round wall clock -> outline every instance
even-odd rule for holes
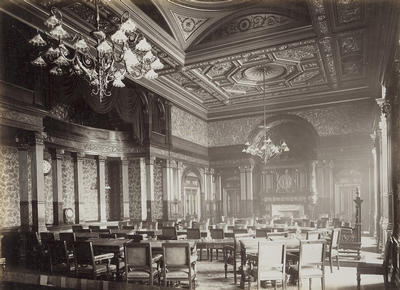
[[[50,171],[51,169],[51,163],[47,160],[43,160],[43,171],[46,176]]]

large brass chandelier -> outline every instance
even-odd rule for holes
[[[264,164],[266,165],[268,161],[280,155],[281,153],[291,151],[284,140],[278,145],[274,144],[271,139],[269,135],[269,128],[266,123],[266,103],[265,76],[267,72],[267,67],[262,67],[263,85],[263,123],[260,127],[263,131],[264,134],[259,138],[255,137],[251,143],[246,141],[245,146],[246,146],[242,151],[242,152],[250,154],[254,156],[258,156],[259,158],[263,160]]]
[[[42,67],[51,65],[50,74],[58,76],[69,73],[82,76],[89,84],[91,88],[91,94],[98,96],[101,103],[105,97],[110,96],[112,87],[126,87],[122,81],[128,74],[130,78],[137,79],[144,78],[152,80],[158,77],[156,70],[162,69],[163,65],[157,56],[152,53],[152,46],[138,30],[135,23],[130,17],[126,10],[121,17],[121,22],[117,31],[111,35],[107,35],[104,31],[100,29],[100,23],[99,0],[95,0],[96,14],[96,30],[91,33],[96,40],[95,51],[88,44],[89,40],[80,35],[71,36],[63,27],[63,19],[61,11],[54,6],[51,10],[51,16],[43,23],[50,29],[46,33],[50,39],[47,43],[39,32],[28,42],[34,46],[42,48],[37,56],[32,62],[33,65]],[[68,40],[73,41],[72,52],[67,47],[65,43]]]

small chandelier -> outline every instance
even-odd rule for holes
[[[150,80],[158,77],[156,70],[162,69],[163,65],[157,56],[153,55],[151,44],[146,39],[138,30],[135,23],[130,17],[126,10],[121,17],[121,22],[117,31],[110,36],[100,29],[100,17],[98,0],[95,1],[96,11],[96,30],[91,33],[96,40],[96,52],[94,56],[90,49],[87,39],[80,35],[72,37],[63,27],[62,12],[54,6],[51,10],[51,15],[44,23],[49,29],[48,36],[53,40],[52,43],[47,43],[39,33],[32,38],[29,43],[37,47],[43,47],[37,58],[30,62],[34,65],[42,67],[49,65],[53,66],[50,70],[50,74],[58,76],[68,73],[80,75],[88,82],[91,87],[91,94],[99,97],[101,103],[105,97],[111,96],[111,85],[115,87],[126,87],[122,81],[127,75],[134,79],[146,78]],[[71,53],[64,43],[68,39],[73,41],[73,53]]]
[[[265,66],[262,70],[263,80],[263,125],[259,127],[264,130],[265,133],[258,141],[256,137],[252,143],[248,142],[244,143],[246,147],[242,150],[242,152],[256,156],[262,159],[265,165],[266,165],[269,160],[276,157],[282,153],[290,151],[290,150],[285,141],[282,141],[280,145],[277,145],[273,143],[268,133],[269,128],[266,124],[266,110],[265,97],[266,93],[265,88],[265,81],[266,69]]]

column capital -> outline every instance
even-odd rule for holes
[[[34,132],[32,135],[32,145],[43,145],[44,143],[44,138],[46,135],[45,133],[39,132]]]
[[[128,165],[129,163],[129,159],[126,157],[121,157],[121,164],[124,165]]]
[[[52,154],[52,159],[55,160],[61,160],[63,157],[65,153],[64,149],[56,149],[54,152],[54,154]]]
[[[105,162],[107,158],[108,157],[101,155],[97,155],[96,158],[99,162]]]
[[[155,163],[156,157],[154,156],[149,156],[151,157],[146,157],[145,159],[146,165],[154,165]]]
[[[83,152],[78,151],[80,152],[75,152],[74,151],[73,156],[76,161],[83,161],[84,157],[85,157],[85,153]]]

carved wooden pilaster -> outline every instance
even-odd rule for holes
[[[105,188],[105,165],[106,157],[102,156],[97,156],[97,168],[98,192],[98,211],[99,221],[104,222],[108,221],[107,220],[106,213],[106,209]]]
[[[145,159],[146,165],[146,195],[147,207],[146,205],[147,211],[147,220],[152,220],[154,203],[154,166],[156,157],[152,156],[151,157]]]
[[[122,186],[121,191],[122,189],[122,199],[121,218],[122,220],[129,219],[129,169],[128,167],[129,163],[128,159],[124,158],[122,158],[120,164],[121,168],[120,170],[121,174]]]
[[[83,161],[85,154],[81,152],[78,152],[74,154],[74,176],[75,198],[75,223],[85,222],[84,221],[83,217],[84,213],[83,203],[81,199],[84,190],[83,183]]]
[[[32,218],[33,228],[38,231],[47,231],[45,223],[45,202],[44,185],[43,162],[44,144],[43,135],[40,133],[33,133],[32,138],[32,157],[31,161],[32,179]]]
[[[63,195],[62,172],[62,163],[64,152],[64,150],[60,149],[56,149],[52,156],[52,172],[53,194],[53,206],[54,224],[59,225],[64,223],[63,214]]]
[[[29,144],[25,139],[24,134],[27,134],[27,132],[21,133],[20,131],[20,136],[16,138],[18,149],[19,173],[19,184],[20,206],[20,210],[21,230],[26,231],[30,229],[31,204],[28,193],[28,164]]]

